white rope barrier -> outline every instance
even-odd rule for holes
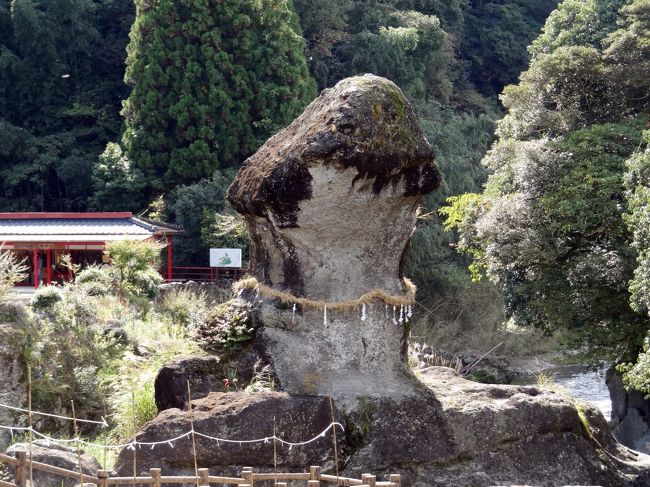
[[[117,449],[121,449],[126,448],[134,450],[143,446],[148,446],[152,449],[159,445],[169,445],[172,449],[175,442],[188,437],[194,433],[195,435],[212,441],[216,441],[218,445],[222,443],[227,444],[237,444],[241,446],[245,444],[268,443],[274,440],[290,448],[304,446],[314,442],[326,436],[327,432],[336,427],[340,427],[341,431],[345,431],[344,427],[341,423],[333,422],[319,434],[310,439],[299,442],[291,442],[283,439],[275,435],[257,439],[241,440],[236,440],[217,437],[198,432],[193,429],[187,432],[172,438],[153,442],[143,442],[135,440],[131,442],[117,445],[109,445],[99,444],[76,438],[68,439],[57,439],[44,434],[30,427],[21,427],[0,425],[0,429],[10,430],[13,436],[13,431],[24,432],[31,432],[35,435],[51,443],[65,445],[77,442],[81,444],[98,448]]]
[[[73,421],[101,425],[102,428],[107,428],[108,424],[102,416],[101,421],[91,420],[82,419],[48,413],[35,411],[31,411],[31,415],[36,415],[55,418],[69,421]],[[30,413],[30,410],[28,409],[12,406],[0,403],[0,408],[2,408],[20,412]]]

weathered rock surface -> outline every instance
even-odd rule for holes
[[[331,423],[328,399],[321,396],[295,395],[279,392],[250,394],[239,392],[235,393],[211,393],[205,398],[193,401],[193,418],[195,431],[217,437],[238,440],[261,439],[273,436],[274,417],[278,436],[286,440],[295,442],[318,436]],[[267,469],[273,469],[273,443],[237,444],[220,443],[196,436],[197,460],[200,467],[227,474],[239,473],[239,469],[244,466]],[[144,473],[151,467],[161,467],[164,474],[194,471],[191,438],[176,441],[173,448],[166,444],[158,446],[153,450],[146,447],[137,450],[137,471]],[[328,435],[307,446],[291,448],[277,445],[277,461],[281,468],[297,471],[309,465],[331,465],[332,438]],[[178,436],[190,430],[190,412],[177,409],[168,409],[147,425],[135,438],[139,441],[157,441]],[[132,450],[125,449],[119,455],[115,470],[121,475],[132,475]]]
[[[267,141],[243,166],[229,190],[228,197],[235,208],[246,217],[251,237],[251,271],[259,281],[275,289],[313,300],[332,302],[354,299],[377,288],[392,295],[402,295],[405,291],[402,275],[402,258],[415,223],[416,210],[424,194],[436,188],[440,181],[433,150],[424,137],[411,106],[397,86],[386,79],[366,75],[344,80],[321,94],[291,125]],[[326,320],[323,312],[298,308],[294,314],[290,305],[264,299],[261,308],[261,325],[256,336],[256,346],[273,366],[283,390],[299,393],[328,394],[343,398],[380,391],[386,395],[406,393],[412,386],[406,366],[406,331],[404,326],[387,326],[394,312],[379,301],[369,307],[365,323],[360,320],[361,309],[328,312]],[[242,298],[252,300],[255,293],[247,293]]]
[[[409,361],[412,369],[419,371],[424,371],[434,366],[450,367],[458,371],[465,377],[473,381],[491,384],[510,384],[519,373],[511,365],[508,359],[502,356],[486,355],[478,351],[470,350],[456,354],[435,349],[429,345],[411,342],[409,346]]]
[[[197,399],[207,396],[209,392],[222,390],[223,386],[222,379],[226,376],[220,369],[220,361],[218,357],[212,356],[193,356],[179,358],[165,364],[159,371],[154,382],[154,395],[157,408],[161,411],[172,408],[185,409],[188,398],[188,383],[189,381],[193,399]]]
[[[23,326],[22,322],[26,319],[25,312],[21,305],[4,302],[0,304],[0,403],[16,407],[22,407],[27,397],[27,393],[24,381],[25,367],[21,358],[24,346],[24,336],[21,331]],[[0,424],[21,426],[25,424],[26,416],[4,408],[0,408]],[[0,429],[0,451],[4,450],[10,444],[11,436],[9,431]]]
[[[158,411],[174,408],[183,409],[187,408],[188,394],[188,380],[190,385],[193,400],[205,397],[211,392],[229,392],[243,389],[250,383],[254,376],[264,365],[251,346],[239,349],[237,353],[224,354],[224,358],[217,356],[195,356],[181,357],[164,364],[157,374],[154,383],[154,396]]]
[[[33,461],[42,463],[66,469],[74,472],[79,470],[79,460],[75,449],[47,443],[41,440],[35,440],[32,445],[32,455]],[[33,474],[34,485],[40,487],[73,487],[79,484],[79,479],[74,479],[48,473],[33,468]],[[82,451],[81,458],[81,468],[84,473],[88,475],[96,475],[97,470],[101,468],[96,458]],[[15,457],[16,451],[21,450],[28,451],[30,446],[26,443],[19,443],[14,445],[7,451],[7,455]],[[29,470],[27,466],[25,469],[25,478],[29,479]]]
[[[453,487],[524,484],[547,486],[567,485],[640,486],[650,485],[650,457],[632,453],[615,441],[599,411],[588,405],[580,406],[588,423],[589,433],[573,402],[558,394],[524,386],[485,385],[465,380],[450,368],[433,367],[423,374],[419,391],[411,396],[396,399],[383,396],[358,398],[355,408],[346,411],[335,409],[335,418],[346,425],[346,433],[338,435],[342,474],[359,478],[362,473],[372,471],[380,475],[400,473],[406,487]],[[249,394],[239,393],[214,393],[195,402],[194,422],[196,431],[224,438],[247,439],[271,436],[274,416],[279,435],[291,441],[301,441],[318,435],[330,422],[329,404],[325,397],[281,393]],[[198,464],[216,473],[235,474],[244,466],[253,466],[256,470],[271,471],[273,467],[273,445],[264,443],[253,445],[224,444],[197,437]],[[178,441],[173,449],[165,445],[137,450],[138,467],[143,473],[150,467],[162,466],[164,472],[192,474],[194,467],[190,439]],[[302,471],[310,465],[323,465],[332,470],[333,448],[330,434],[305,447],[278,447],[278,467],[284,471]],[[160,441],[189,431],[189,412],[171,409],[162,413],[137,436],[138,441]],[[120,475],[132,475],[132,451],[124,450],[120,455],[117,470]]]
[[[229,190],[228,198],[235,208],[246,217],[251,236],[251,271],[261,282],[315,299],[350,299],[369,289],[378,288],[397,294],[402,292],[400,261],[415,222],[415,211],[423,195],[435,189],[440,184],[440,175],[434,163],[434,152],[424,137],[411,106],[397,86],[388,80],[371,75],[345,79],[321,94],[292,124],[268,140],[243,166]]]
[[[646,454],[650,454],[650,400],[644,398],[642,392],[626,390],[619,374],[611,369],[607,371],[606,381],[612,403],[612,414],[611,423],[613,434],[622,444]]]

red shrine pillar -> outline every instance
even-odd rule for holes
[[[33,270],[34,288],[38,288],[39,284],[38,273],[38,250],[34,248],[33,253]]]
[[[47,285],[51,285],[52,279],[52,250],[53,249],[49,248],[46,251],[46,283]]]
[[[167,281],[170,282],[172,281],[172,261],[173,257],[172,242],[172,235],[167,235]]]

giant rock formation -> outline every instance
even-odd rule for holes
[[[274,418],[280,435],[294,441],[317,435],[330,424],[329,397],[333,398],[335,417],[346,425],[345,435],[339,437],[340,470],[355,475],[366,471],[403,474],[403,485],[411,487],[530,484],[539,485],[650,485],[649,461],[616,443],[599,411],[587,406],[578,406],[570,399],[532,387],[482,385],[462,379],[450,369],[435,368],[416,379],[406,365],[407,316],[410,288],[403,275],[403,259],[423,196],[441,183],[432,149],[421,132],[411,106],[396,85],[386,79],[367,75],[344,80],[324,92],[289,126],[270,139],[244,164],[228,192],[229,201],[246,218],[251,236],[251,272],[256,279],[240,289],[239,298],[255,309],[252,325],[256,332],[251,347],[272,367],[280,391],[254,394],[201,391],[206,397],[193,401],[197,432],[242,439],[271,436]],[[272,470],[271,445],[221,445],[199,438],[200,465],[225,474],[246,466]],[[194,465],[189,444],[138,451],[138,468],[162,467],[165,472],[193,472]],[[332,441],[327,437],[302,448],[281,449],[278,466],[282,469],[308,468],[312,463],[332,468]],[[140,441],[155,441],[189,431],[190,414],[173,407],[162,412],[135,437]],[[120,474],[131,475],[133,451],[123,450],[116,466]],[[370,291],[382,291],[384,298],[358,301]]]

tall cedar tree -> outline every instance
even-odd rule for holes
[[[125,80],[132,85],[132,91],[122,110],[127,125],[123,140],[127,155],[144,174],[151,192],[160,192],[210,176],[216,170],[239,164],[273,133],[293,120],[315,95],[315,84],[310,80],[301,36],[294,30],[295,14],[285,0],[136,0],[136,19],[131,31]]]

